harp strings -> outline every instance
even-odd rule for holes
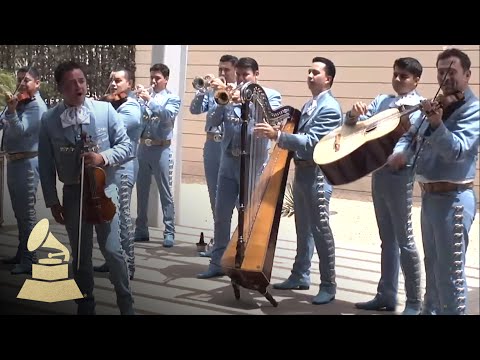
[[[258,210],[260,206],[266,188],[267,181],[262,177],[263,171],[268,161],[268,157],[271,144],[269,139],[257,137],[253,133],[253,128],[256,123],[260,123],[266,121],[266,115],[264,111],[266,105],[261,102],[266,98],[262,92],[259,96],[254,96],[250,105],[250,115],[252,120],[248,124],[248,131],[250,142],[247,147],[249,155],[247,165],[247,171],[246,208],[247,208],[245,221],[244,234],[244,239],[248,242],[254,224],[256,220]]]

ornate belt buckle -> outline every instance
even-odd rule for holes
[[[151,146],[152,144],[152,139],[145,139],[144,143],[145,143],[146,146]]]
[[[219,142],[222,141],[223,136],[221,135],[223,134],[216,133],[215,135],[214,133],[213,139],[215,142]]]
[[[232,155],[236,157],[240,156],[241,152],[241,150],[239,149],[233,149],[232,151]]]

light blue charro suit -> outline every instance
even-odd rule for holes
[[[454,111],[444,110],[443,122],[433,131],[428,122],[419,120],[398,142],[394,152],[412,153],[410,144],[416,134],[415,144],[418,155],[414,164],[415,179],[421,183],[446,182],[459,184],[457,190],[442,192],[422,191],[421,227],[425,258],[426,288],[423,313],[432,314],[462,314],[466,313],[467,287],[465,272],[465,256],[469,240],[469,231],[474,220],[476,212],[476,197],[472,188],[461,184],[474,182],[479,149],[480,121],[479,101],[470,88],[466,88],[464,101],[458,103]]]
[[[4,150],[8,154],[22,154],[29,155],[21,159],[7,160],[7,183],[13,209],[17,222],[19,237],[19,243],[15,259],[15,261],[23,265],[15,268],[31,268],[32,260],[34,253],[27,250],[28,238],[36,222],[35,204],[39,178],[38,167],[38,158],[36,154],[38,150],[38,139],[41,116],[47,111],[47,107],[39,92],[35,92],[33,101],[18,103],[16,112],[10,113],[6,112],[0,124],[0,129],[4,130],[3,141]]]
[[[221,274],[221,269],[220,262],[230,238],[231,228],[231,219],[233,214],[233,210],[238,200],[240,183],[240,148],[241,144],[240,140],[241,128],[241,104],[229,104],[225,105],[219,105],[215,108],[209,111],[212,125],[219,126],[223,124],[224,130],[223,138],[221,143],[222,153],[218,177],[217,194],[215,206],[215,215],[214,236],[215,242],[212,250],[211,259],[208,271],[199,275],[199,277],[205,278]],[[281,95],[278,91],[267,88],[263,88],[272,109],[275,109],[281,106]],[[249,136],[248,143],[250,143],[254,124],[251,120],[249,123]],[[255,163],[262,164],[268,159],[264,156],[263,162],[261,159],[255,159]],[[263,155],[269,155],[267,146],[264,150]],[[268,141],[264,143],[268,146]],[[256,169],[257,172],[262,169]]]
[[[320,291],[313,300],[313,304],[321,304],[331,301],[334,297],[336,292],[335,271],[335,247],[333,235],[329,223],[329,203],[332,192],[332,186],[328,183],[320,169],[313,161],[313,152],[316,144],[323,137],[342,124],[342,114],[340,105],[329,89],[318,95],[316,108],[305,112],[309,103],[304,106],[296,134],[281,133],[278,142],[279,147],[294,151],[295,175],[293,188],[295,220],[297,236],[297,252],[291,275],[287,281],[282,284],[278,284],[273,288],[289,288],[281,286],[287,283],[298,284],[308,289],[310,282],[310,273],[311,261],[315,245],[319,257],[320,269]]]
[[[135,239],[149,239],[147,212],[152,173],[156,181],[158,188],[163,212],[164,234],[164,247],[173,246],[175,234],[174,201],[171,186],[173,166],[172,154],[169,142],[161,145],[149,145],[140,141],[137,155],[139,164],[137,182],[137,209],[138,215],[136,220]],[[180,98],[167,89],[157,93],[150,91],[151,99],[147,104],[141,101],[144,117],[144,121],[141,138],[164,142],[171,141],[176,117],[179,113],[181,102]]]
[[[401,265],[405,279],[406,307],[418,312],[421,306],[421,266],[419,256],[414,239],[411,215],[413,188],[413,174],[410,166],[397,171],[387,166],[385,166],[373,172],[371,187],[373,201],[381,242],[381,277],[377,289],[377,301],[394,309],[397,301],[399,269]],[[423,99],[415,90],[403,96],[388,95],[384,94],[377,96],[367,108],[367,113],[359,117],[360,121],[366,120],[383,111],[398,105],[407,105],[407,107],[418,105]],[[422,114],[420,110],[409,115],[410,123],[415,123]]]
[[[142,130],[142,109],[134,93],[130,91],[126,101],[121,104],[117,109],[118,117],[124,124],[132,146],[132,155],[133,159],[121,165],[116,169],[115,176],[115,183],[119,190],[119,199],[120,207],[119,211],[120,225],[120,237],[121,243],[126,255],[130,276],[132,279],[135,270],[134,241],[133,227],[130,210],[131,200],[131,195],[136,181],[138,170],[138,159],[136,158],[140,134]]]
[[[212,111],[216,108],[217,104],[214,98],[213,91],[202,92],[198,90],[190,105],[190,113],[195,114],[208,113],[204,130],[208,134],[204,144],[203,155],[205,176],[207,185],[213,218],[215,218],[215,203],[217,186],[217,182],[219,170],[222,151],[221,146],[222,133],[223,131],[222,126],[213,126],[211,118]]]
[[[79,314],[95,314],[94,288],[92,258],[93,238],[93,226],[95,226],[99,246],[110,270],[110,279],[115,289],[121,314],[133,314],[133,298],[131,292],[126,259],[120,243],[118,205],[118,190],[114,183],[116,166],[122,164],[132,158],[132,146],[123,123],[110,103],[97,101],[86,98],[84,104],[89,113],[89,124],[74,125],[63,128],[60,117],[66,108],[63,102],[46,112],[42,118],[39,142],[39,163],[40,177],[46,206],[50,207],[60,203],[56,188],[56,175],[64,183],[63,192],[64,215],[72,252],[74,277],[81,291],[86,297],[77,301]],[[80,178],[81,164],[76,142],[81,131],[86,132],[99,147],[98,152],[106,157],[108,164],[104,169],[107,176],[105,193],[112,198],[117,208],[116,214],[110,222],[94,225],[83,223],[80,256],[80,267],[77,271],[78,232],[80,195]]]

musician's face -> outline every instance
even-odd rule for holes
[[[112,75],[112,81],[110,89],[111,89],[111,93],[114,93],[119,94],[123,92],[126,92],[131,89],[131,82],[126,79],[126,75],[124,71],[117,71],[119,72],[114,72]]]
[[[444,95],[452,94],[458,91],[463,91],[467,88],[470,76],[471,76],[471,71],[469,70],[464,71],[461,65],[460,59],[456,57],[451,57],[446,59],[438,61],[437,68],[437,80],[440,86],[446,76],[445,82],[441,89],[442,89]],[[453,63],[451,67],[450,66],[453,60]]]
[[[236,68],[236,72],[237,84],[244,83],[248,82],[257,83],[257,79],[259,75],[259,71],[258,70],[254,72],[252,69],[248,68]]]
[[[313,96],[316,96],[322,92],[330,88],[331,80],[331,76],[326,75],[325,68],[325,64],[321,62],[314,62],[308,70],[307,83],[310,90]]]
[[[403,95],[407,94],[412,91],[417,87],[420,78],[412,74],[406,70],[402,69],[395,65],[392,80],[392,86],[395,91],[398,95]]]
[[[79,106],[83,104],[87,90],[87,83],[85,75],[81,69],[75,69],[65,73],[59,85],[59,91],[62,93],[65,103],[72,106]]]
[[[223,76],[226,80],[227,83],[234,83],[236,80],[235,68],[231,62],[227,61],[228,62],[220,62],[219,64],[218,73],[219,77]]]
[[[17,75],[17,85],[19,85],[18,91],[21,92],[26,92],[31,96],[33,96],[40,86],[40,82],[39,80],[35,80],[31,74],[24,72],[18,72]]]
[[[156,93],[164,90],[166,88],[168,81],[168,76],[166,79],[160,71],[151,71],[150,74],[150,78],[151,84]]]

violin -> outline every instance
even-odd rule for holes
[[[433,112],[437,111],[439,108],[443,109],[443,113],[442,120],[447,119],[451,113],[455,110],[457,106],[461,105],[465,98],[464,92],[458,91],[454,93],[447,95],[439,94],[433,102],[432,110],[426,113],[427,116]]]
[[[116,109],[127,100],[128,96],[128,92],[124,91],[125,92],[117,93],[107,94],[101,97],[99,101],[105,101],[110,102],[115,109]]]
[[[83,193],[82,214],[87,224],[99,224],[111,221],[115,215],[116,211],[116,207],[111,198],[107,197],[104,191],[106,186],[106,173],[101,167],[85,167],[82,159],[82,184],[81,189]],[[81,153],[94,151],[96,152],[98,148],[91,140],[87,141],[87,136],[84,131],[81,136],[80,147],[81,145]]]
[[[26,102],[34,100],[35,97],[34,96],[30,96],[27,92],[21,92],[16,95],[16,97],[18,102],[22,102],[22,101]]]
[[[27,103],[35,99],[35,97],[30,95],[28,92],[21,92],[17,93],[14,95],[9,92],[6,92],[5,95],[7,102],[14,98],[19,102],[17,103]]]

